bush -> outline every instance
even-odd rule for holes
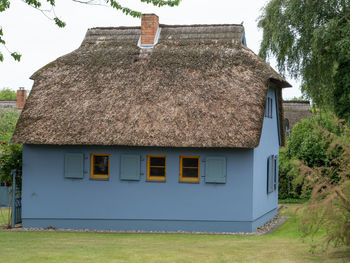
[[[1,110],[0,108],[0,143],[4,142],[7,143],[9,142],[15,129],[16,125],[19,115],[17,110]]]
[[[341,184],[332,184],[326,181],[315,186],[313,190],[310,202],[304,207],[301,224],[301,230],[304,236],[311,236],[312,238],[321,230],[325,230],[326,232],[324,241],[327,247],[331,244],[336,246],[343,245],[350,247],[350,180],[346,179]]]
[[[280,149],[279,158],[279,199],[296,199],[300,198],[301,192],[301,187],[296,184],[295,178],[299,178],[300,170],[296,159],[289,159],[286,153],[286,148]]]
[[[21,182],[20,178],[22,174],[22,146],[17,144],[13,144],[9,145],[5,143],[2,143],[0,147],[1,152],[0,159],[0,182],[4,182],[10,185],[12,185],[12,177],[11,173],[12,169],[17,171],[17,177],[19,177],[18,183],[22,183]]]
[[[336,118],[333,114],[327,113],[318,113],[315,117],[303,120],[294,127],[290,136],[288,139],[286,147],[280,151],[279,173],[280,177],[279,186],[279,198],[283,199],[288,198],[309,198],[313,187],[319,178],[328,178],[332,184],[339,182],[343,171],[340,165],[342,155],[347,146],[342,141],[350,140],[349,127],[342,121]]]

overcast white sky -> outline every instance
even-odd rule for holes
[[[38,11],[28,6],[20,0],[11,0],[11,8],[0,14],[0,25],[3,29],[5,42],[11,51],[16,51],[22,54],[21,62],[15,62],[5,50],[1,49],[5,57],[4,62],[0,63],[0,89],[6,87],[15,90],[20,87],[30,90],[33,83],[29,78],[34,72],[53,60],[78,48],[82,41],[88,28],[94,27],[125,26],[140,26],[140,19],[133,18],[111,8],[100,6],[92,6],[75,3],[70,0],[56,0],[56,14],[67,24],[65,28],[59,28]],[[138,0],[120,0],[121,4],[135,9],[144,13],[157,13],[162,24],[218,24],[227,23],[235,24],[244,22],[248,47],[257,54],[262,37],[262,32],[257,29],[257,19],[261,12],[261,8],[266,4],[267,0],[182,0],[180,7],[166,7],[158,8],[151,5],[143,4]],[[286,79],[294,86],[283,91],[284,99],[300,96],[299,83],[288,78]]]

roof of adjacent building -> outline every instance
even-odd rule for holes
[[[13,142],[29,144],[159,146],[177,147],[232,147],[253,148],[258,146],[261,134],[267,92],[271,81],[276,85],[279,99],[280,116],[282,120],[281,88],[291,86],[266,63],[249,49],[242,44],[242,33],[244,29],[242,25],[208,25],[174,26],[160,25],[161,31],[157,45],[152,49],[140,49],[137,45],[140,35],[140,27],[97,28],[89,29],[84,40],[79,48],[71,53],[61,57],[42,68],[33,75],[34,85],[19,120],[13,136]]]
[[[283,101],[283,106],[284,116],[285,120],[288,120],[289,128],[292,129],[295,125],[297,123],[303,119],[308,118],[313,116],[311,109],[310,102],[308,101],[300,101],[292,100],[290,101]]]

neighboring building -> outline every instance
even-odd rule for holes
[[[54,61],[33,74],[34,85],[15,130],[13,141],[23,144],[22,218],[24,227],[49,227],[131,230],[198,231],[217,231],[222,232],[253,231],[276,215],[278,200],[278,151],[284,140],[281,89],[290,85],[267,64],[244,45],[243,25],[207,25],[177,26],[159,25],[157,15],[142,15],[142,27],[97,28],[89,29],[82,44],[77,50]]]
[[[283,101],[284,121],[284,128],[287,135],[289,135],[295,124],[302,120],[302,119],[311,117],[313,116],[311,110],[309,101],[295,101],[291,100],[293,101]]]

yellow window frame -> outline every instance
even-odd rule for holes
[[[109,179],[110,167],[110,155],[108,154],[92,153],[91,156],[91,165],[90,178],[93,179],[100,179],[104,180]],[[101,156],[108,157],[108,173],[107,175],[103,174],[94,174],[94,157],[96,156]]]
[[[180,182],[200,182],[200,156],[180,156]],[[197,167],[184,167],[183,164],[183,160],[184,158],[188,158],[197,159],[198,161],[198,174],[197,177],[190,178],[188,177],[183,177],[183,168],[197,168]]]
[[[147,180],[150,181],[166,181],[166,170],[167,160],[166,155],[147,155]],[[150,161],[152,157],[159,158],[164,158],[165,160],[165,166],[152,166],[150,165]],[[164,168],[164,176],[151,176],[150,173],[151,167],[162,168]]]

